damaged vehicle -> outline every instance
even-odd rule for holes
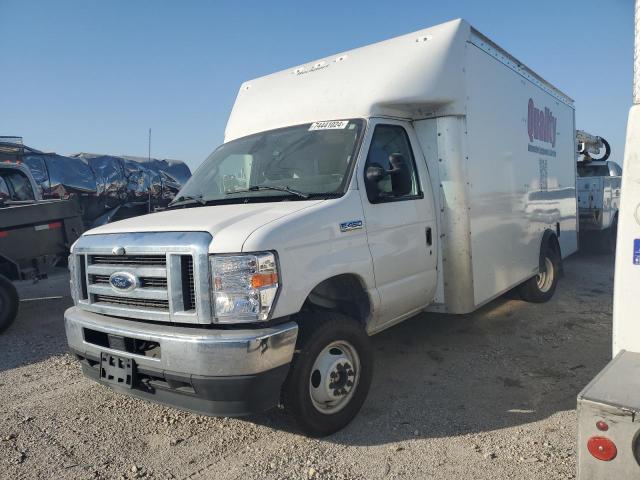
[[[150,213],[165,208],[191,176],[190,168],[183,161],[136,157],[81,153],[69,156],[43,152],[23,145],[20,137],[0,137],[0,145],[20,152],[19,158],[15,156],[6,161],[22,163],[28,167],[36,183],[41,196],[45,199],[55,198],[62,199],[77,197],[81,210],[85,227],[90,228],[114,221]]]
[[[28,168],[23,165],[12,163],[0,163],[0,334],[8,328],[18,315],[19,297],[13,282],[21,280],[37,280],[45,278],[58,263],[65,258],[71,245],[83,233],[83,228],[79,206],[76,200],[48,199],[42,200],[37,185]]]

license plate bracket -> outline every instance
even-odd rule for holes
[[[134,383],[135,367],[135,362],[131,359],[117,356],[102,352],[100,360],[100,380],[109,384],[131,389]]]

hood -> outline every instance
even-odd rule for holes
[[[290,201],[207,206],[203,207],[181,208],[132,218],[105,225],[88,231],[84,235],[145,232],[186,232],[190,231],[207,232],[213,236],[213,241],[210,249],[211,253],[222,252],[237,252],[242,251],[242,246],[249,235],[262,226],[278,219],[322,202],[322,200],[312,200],[308,201]]]

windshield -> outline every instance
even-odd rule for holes
[[[250,199],[270,200],[316,198],[327,198],[342,195],[346,190],[353,163],[362,134],[363,120],[349,120],[312,123],[263,132],[235,140],[222,145],[211,154],[196,171],[176,197],[173,204],[195,203],[204,204],[221,200],[242,201]]]

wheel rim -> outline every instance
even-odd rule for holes
[[[311,399],[314,406],[321,414],[332,414],[341,410],[350,402],[357,388],[360,376],[360,363],[359,356],[356,350],[348,341],[335,341],[326,346],[315,360],[309,379],[309,390]]]
[[[537,276],[537,286],[540,291],[544,293],[548,292],[552,287],[555,275],[554,265],[552,261],[547,257],[545,257],[545,272],[540,272]]]

